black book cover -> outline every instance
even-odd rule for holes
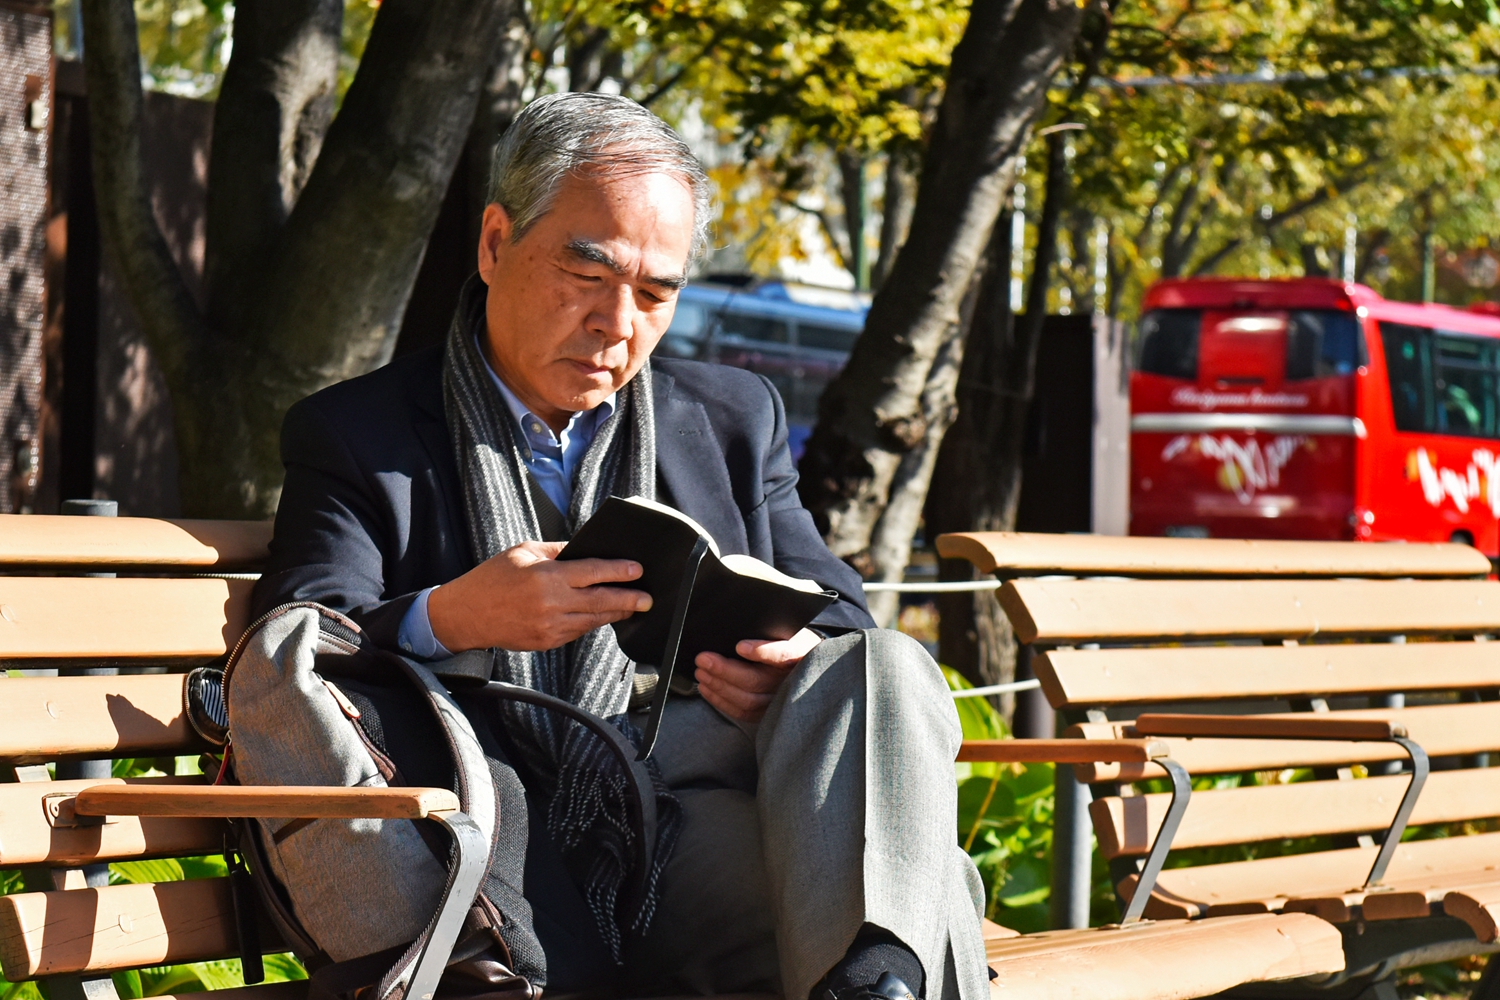
[[[642,578],[618,586],[647,591],[653,597],[652,609],[612,624],[620,647],[635,662],[660,668],[686,565],[699,536],[708,542],[688,606],[676,669],[691,678],[695,655],[706,650],[734,657],[737,642],[748,639],[789,639],[838,597],[811,581],[795,579],[748,555],[720,556],[715,542],[696,522],[672,508],[641,498],[609,497],[577,532],[557,558],[562,559],[604,558],[633,560],[643,566]]]

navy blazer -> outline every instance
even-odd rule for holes
[[[267,568],[253,591],[256,615],[288,601],[313,600],[350,615],[382,647],[395,650],[400,622],[419,591],[448,582],[474,567],[455,457],[443,407],[441,346],[413,353],[367,375],[331,386],[295,404],[285,417],[280,448],[286,471]],[[799,501],[783,403],[767,379],[738,369],[676,359],[653,359],[659,499],[685,512],[711,533],[724,553],[750,554],[795,577],[815,580],[841,597],[812,623],[826,635],[872,626],[857,573],[830,553]]]

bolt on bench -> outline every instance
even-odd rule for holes
[[[966,559],[1004,581],[998,595],[1049,701],[1082,740],[1157,737],[1192,776],[1222,776],[1213,788],[1197,791],[1181,817],[1170,815],[1171,795],[1138,788],[1168,774],[1156,763],[1086,764],[1075,769],[1086,809],[1122,901],[1151,917],[1197,919],[1249,913],[1312,912],[1343,931],[1347,969],[1323,987],[1368,985],[1376,996],[1395,996],[1388,977],[1398,968],[1500,949],[1500,831],[1462,836],[1463,824],[1500,818],[1500,770],[1485,766],[1500,737],[1500,606],[1500,584],[1486,579],[1490,562],[1476,550],[1458,545],[1387,545],[973,533],[941,536],[940,555]],[[1157,832],[1177,820],[1172,849],[1243,847],[1241,860],[1166,869],[1147,899],[1138,899],[1139,865]],[[1258,845],[1301,839],[1303,853],[1256,857]],[[1088,877],[1086,839],[1081,873],[1058,872],[1058,882]],[[1080,789],[1059,769],[1060,799]],[[1422,828],[1420,839],[1400,841],[1406,828]]]
[[[0,965],[10,982],[45,978],[51,1000],[115,1000],[111,971],[287,950],[268,924],[237,908],[231,878],[211,878],[143,885],[108,885],[107,862],[216,854],[224,850],[228,817],[364,817],[455,822],[456,798],[445,789],[209,788],[202,778],[50,778],[44,764],[56,761],[64,772],[78,761],[194,754],[207,750],[183,714],[184,670],[223,657],[247,623],[251,576],[264,557],[271,527],[265,523],[0,515],[0,660],[7,669],[120,670],[114,676],[0,677],[0,869],[24,869],[27,892],[0,897]],[[997,997],[1118,1000],[1184,1000],[1249,983],[1337,973],[1344,966],[1338,933],[1308,913],[1261,913],[1204,920],[1136,921],[1131,927],[1018,935],[990,923],[985,930]],[[966,744],[966,760],[1085,761],[1101,767],[1148,767],[1163,756],[1168,745],[1152,738]],[[297,981],[214,991],[225,1000],[302,1000],[307,984]],[[117,578],[83,577],[83,573],[119,573]]]

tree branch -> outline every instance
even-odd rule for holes
[[[1274,232],[1281,224],[1307,211],[1344,194],[1361,184],[1373,171],[1373,164],[1377,161],[1368,161],[1363,169],[1353,172],[1342,181],[1321,188],[1314,194],[1274,214],[1260,227],[1263,234]],[[1231,239],[1206,258],[1194,265],[1189,276],[1194,276],[1209,273],[1226,257],[1245,243],[1248,237],[1241,235]]]
[[[150,205],[141,152],[142,96],[137,28],[133,4],[119,0],[82,0],[81,6],[86,40],[85,65],[92,150],[92,170],[97,202],[101,240],[159,364],[174,389],[190,384],[195,354],[203,346],[204,324],[200,311],[173,258]]]
[[[1048,89],[1074,46],[1084,13],[1073,0],[974,0],[963,36],[952,55],[947,82],[919,185],[910,232],[867,316],[865,328],[841,374],[830,383],[819,402],[819,420],[801,461],[800,494],[836,555],[851,557],[866,549],[887,503],[904,455],[927,438],[927,388],[935,364],[959,333],[959,310],[1014,178],[1025,139],[1045,103]],[[888,524],[884,526],[892,538],[908,526]]]
[[[867,249],[865,242],[864,158],[858,153],[844,148],[836,153],[840,182],[840,192],[844,210],[845,229],[849,253],[846,259],[846,268],[854,278],[856,288],[865,289],[868,283],[867,264]]]
[[[1186,260],[1188,239],[1193,231],[1184,232],[1184,227],[1206,180],[1201,170],[1190,177],[1168,220],[1168,229],[1162,240],[1162,277],[1176,277]]]
[[[849,269],[849,257],[832,224],[830,219],[824,210],[810,208],[799,203],[793,198],[783,199],[783,203],[800,212],[813,216],[819,223],[821,229],[834,255],[839,266],[845,270]]]
[[[257,293],[266,260],[314,165],[333,114],[340,54],[343,0],[258,0],[239,5],[234,26],[234,47],[215,108],[207,200],[205,282],[210,320],[217,327],[231,327]]]
[[[273,268],[248,329],[262,367],[281,374],[288,397],[267,402],[279,410],[317,386],[370,370],[388,358],[432,226],[471,123],[486,71],[510,15],[510,0],[384,0],[357,75],[328,134],[313,172],[278,242]]]

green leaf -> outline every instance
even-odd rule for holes
[[[299,960],[293,955],[289,953],[267,955],[263,957],[266,982],[299,981],[308,978],[307,972]]]
[[[184,876],[183,867],[177,859],[157,859],[153,860],[114,863],[110,866],[112,881],[141,884],[176,881],[182,880]]]
[[[117,992],[122,1000],[138,1000],[144,995],[142,982],[140,973],[135,970],[127,970],[113,973],[111,977]]]
[[[190,879],[220,877],[227,875],[227,866],[222,855],[210,855],[208,856],[178,859],[184,878]]]

